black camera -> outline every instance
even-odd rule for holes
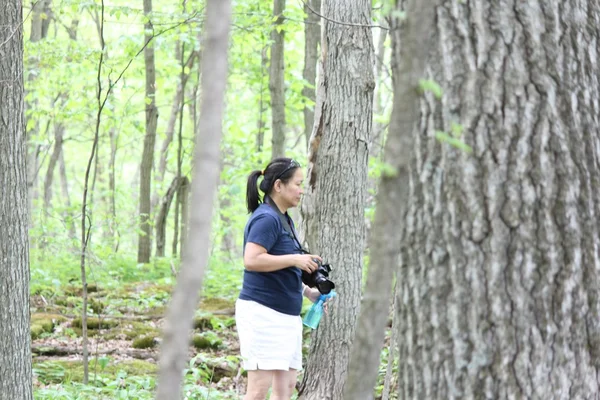
[[[303,283],[312,288],[317,287],[317,288],[321,294],[329,294],[331,290],[335,288],[335,284],[330,280],[328,279],[330,270],[332,270],[329,264],[323,264],[318,260],[314,259],[318,266],[318,268],[310,274],[305,271],[302,271],[302,279]]]

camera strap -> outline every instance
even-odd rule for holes
[[[265,203],[274,209],[278,216],[282,224],[284,229],[290,236],[294,241],[297,247],[297,250],[299,250],[303,253],[308,254],[310,253],[304,249],[300,243],[297,237],[295,230],[292,225],[291,219],[287,213],[283,214],[274,202],[269,196],[265,195],[264,198]]]

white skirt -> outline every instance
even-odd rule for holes
[[[253,301],[237,299],[235,310],[236,325],[240,342],[240,350],[243,361],[243,369],[248,370],[283,370],[287,371],[291,369],[302,370],[302,321],[300,316],[293,316],[279,312]]]

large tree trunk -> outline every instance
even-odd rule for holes
[[[303,78],[306,84],[302,90],[302,94],[305,98],[304,115],[304,127],[306,142],[308,144],[312,131],[314,120],[314,109],[316,98],[316,92],[315,88],[318,57],[318,47],[321,35],[320,18],[318,14],[321,8],[321,0],[306,0],[304,11],[306,15],[305,22],[305,44],[304,61]]]
[[[449,2],[437,8],[436,29],[430,33],[437,41],[427,69],[444,90],[440,101],[430,95],[422,102],[411,176],[411,206],[406,223],[407,237],[402,258],[400,312],[400,399],[478,399],[482,398],[595,399],[600,391],[598,373],[600,365],[599,228],[600,205],[599,92],[598,84],[600,25],[600,6],[595,2],[552,0],[507,4],[498,0]],[[464,127],[463,141],[472,146],[472,154],[436,140],[435,130],[450,132],[456,122]]]
[[[354,328],[360,305],[361,280],[365,234],[364,202],[366,197],[368,146],[372,125],[372,106],[374,85],[373,70],[372,41],[370,28],[364,26],[370,24],[371,0],[336,0],[323,3],[323,13],[329,19],[357,25],[344,25],[323,20],[324,28],[322,41],[323,63],[318,89],[315,122],[310,145],[308,183],[303,204],[303,219],[307,239],[311,251],[322,256],[333,268],[332,278],[336,283],[339,295],[330,318],[325,319],[313,336],[304,381],[301,388],[304,399],[341,399],[343,386],[346,379],[350,347],[354,334]]]
[[[148,44],[144,49],[144,54],[146,83],[145,87],[146,101],[145,124],[146,128],[140,173],[140,186],[139,209],[140,231],[138,242],[138,263],[149,263],[151,254],[151,236],[152,232],[151,221],[151,200],[152,174],[155,142],[157,126],[158,112],[155,99],[156,87],[154,49],[154,45],[152,41],[153,34],[152,15],[152,0],[143,0],[144,13],[148,21],[144,24],[145,30],[145,40]]]
[[[22,4],[20,0],[4,1],[0,6],[0,185],[2,192],[0,200],[0,272],[0,400],[29,400],[33,398],[29,321],[29,269],[27,179],[24,110]]]
[[[284,18],[283,14],[285,7],[285,0],[273,0],[273,11],[275,22],[271,34],[270,73],[269,86],[271,97],[272,129],[272,158],[283,156],[285,152],[285,109],[284,58],[284,31],[283,26]]]
[[[206,7],[204,50],[202,65],[202,98],[199,125],[200,129],[196,133],[192,194],[192,204],[195,206],[191,208],[189,244],[185,246],[183,262],[171,304],[170,303],[164,329],[165,335],[161,350],[159,379],[156,400],[180,399],[182,373],[187,360],[189,336],[205,269],[209,256],[213,203],[218,181],[225,94],[228,66],[227,59],[231,14],[231,2],[227,0],[208,0]]]
[[[419,101],[418,82],[422,76],[427,57],[429,31],[433,29],[434,8],[438,0],[409,0],[406,11],[405,23],[393,25],[394,61],[393,65],[395,90],[394,105],[389,135],[386,141],[384,158],[386,166],[382,174],[377,197],[377,205],[374,224],[369,248],[370,260],[367,282],[361,305],[361,310],[355,340],[352,347],[352,355],[348,382],[346,386],[344,400],[372,400],[380,363],[380,357],[385,335],[394,272],[397,268],[403,229],[403,218],[408,208],[410,177],[409,167],[414,143],[413,129],[419,117]]]

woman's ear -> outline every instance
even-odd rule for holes
[[[273,186],[276,191],[276,192],[280,192],[281,188],[281,181],[279,178],[274,184]]]

